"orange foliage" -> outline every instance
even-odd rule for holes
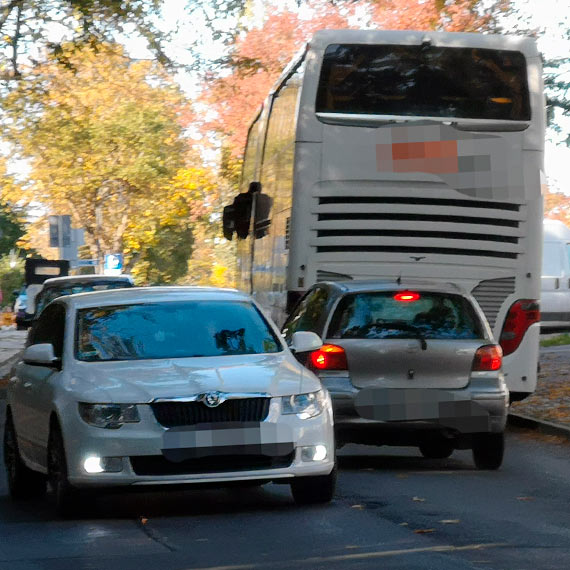
[[[550,219],[558,220],[562,221],[565,225],[570,226],[570,196],[562,193],[552,192],[547,192],[544,196],[544,217]]]
[[[296,14],[286,10],[277,9],[267,17],[262,28],[254,28],[239,38],[235,45],[232,55],[233,75],[220,79],[208,78],[209,87],[204,97],[205,101],[217,111],[217,118],[205,126],[227,135],[229,145],[235,155],[242,153],[249,124],[283,69],[294,55],[318,29],[349,28],[346,18],[340,12],[339,8],[321,0],[309,3],[315,10],[314,18],[304,21]]]
[[[206,130],[211,129],[223,134],[233,154],[240,155],[243,150],[249,124],[285,66],[316,30],[324,29],[350,28],[348,20],[354,12],[356,3],[349,1],[332,4],[329,0],[310,0],[303,5],[312,9],[313,16],[310,20],[303,19],[296,13],[275,7],[265,20],[262,27],[250,29],[239,37],[233,48],[229,67],[232,74],[222,78],[211,75],[207,79],[208,88],[204,96],[205,102],[216,111],[217,117],[203,126]],[[450,3],[439,0],[369,0],[367,5],[372,27],[380,29],[407,29],[461,31],[475,31],[484,28],[489,18],[479,16],[475,10],[478,0],[456,0]]]
[[[482,30],[490,19],[486,16],[481,17],[477,14],[474,8],[477,2],[470,0],[456,0],[448,5],[440,0],[374,0],[372,4],[372,20],[378,28],[400,30],[404,29],[423,30],[442,30],[456,32],[469,32]]]

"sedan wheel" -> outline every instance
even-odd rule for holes
[[[20,455],[17,439],[12,417],[8,409],[6,417],[4,435],[4,460],[7,472],[8,484],[10,494],[13,499],[23,499],[39,497],[45,494],[46,490],[46,479],[44,475],[28,468],[24,463]]]
[[[69,484],[67,473],[67,466],[65,450],[63,438],[59,426],[53,426],[50,432],[48,444],[48,477],[50,486],[55,498],[56,508],[57,513],[62,516],[69,516],[75,513],[78,508],[78,499],[76,490]]]
[[[504,433],[486,433],[484,434],[478,434],[474,437],[472,453],[475,464],[478,469],[491,470],[496,470],[501,466],[504,454]]]
[[[321,476],[308,476],[295,478],[291,483],[291,489],[293,497],[296,503],[300,505],[327,503],[331,501],[334,495],[336,484],[337,470],[336,465],[329,475]]]
[[[454,449],[453,445],[449,442],[445,441],[427,441],[420,444],[419,449],[422,454],[425,458],[436,459],[442,459],[447,458],[453,453]]]

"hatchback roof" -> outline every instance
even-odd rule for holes
[[[400,282],[395,278],[390,280],[384,279],[323,282],[326,285],[341,292],[388,291],[393,291],[413,289],[419,289],[427,291],[466,295],[468,292],[455,283],[449,282],[440,282],[409,278],[401,278]]]
[[[83,308],[135,304],[182,301],[238,301],[251,300],[248,295],[233,289],[224,289],[212,287],[184,286],[164,286],[162,287],[139,287],[82,293],[61,297],[53,302],[61,302],[73,308]]]
[[[79,283],[108,282],[106,283],[115,282],[127,282],[132,283],[132,277],[129,275],[115,275],[94,274],[90,275],[82,275],[58,277],[47,279],[43,284],[43,288],[70,285]]]

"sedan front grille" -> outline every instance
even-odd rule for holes
[[[265,420],[269,412],[270,398],[262,397],[254,397],[256,398],[230,399],[213,408],[207,407],[203,402],[163,402],[150,404],[156,419],[162,425],[169,428],[173,427],[194,425],[202,423],[231,422],[260,422]]]
[[[134,456],[130,457],[132,468],[136,475],[143,476],[165,476],[208,473],[216,473],[275,469],[289,467],[294,459],[294,451],[284,455],[270,456],[257,454],[251,455],[223,455],[189,459],[179,462],[172,462],[162,456]]]

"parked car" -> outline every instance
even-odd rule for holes
[[[543,246],[540,307],[541,328],[557,329],[570,327],[570,229],[558,220],[545,219],[543,223]]]
[[[86,292],[91,292],[134,287],[134,283],[131,276],[127,275],[114,276],[102,275],[82,275],[78,276],[68,276],[49,279],[44,282],[42,288],[35,297],[35,301],[33,309],[33,319],[37,318],[44,308],[53,300],[61,296],[69,295]]]
[[[236,291],[207,288],[152,287],[79,294],[58,298],[45,308],[30,331],[29,345],[16,366],[8,388],[4,450],[10,493],[15,499],[45,493],[47,480],[54,492],[59,511],[65,513],[77,505],[77,497],[82,489],[112,486],[242,482],[259,485],[269,481],[290,483],[294,499],[299,503],[327,502],[332,499],[336,477],[332,403],[317,377],[297,362],[276,328],[248,296]],[[314,333],[298,333],[291,338],[291,349],[299,353],[317,349],[323,342]]]
[[[16,297],[14,303],[13,310],[15,314],[16,324],[17,330],[24,330],[27,328],[26,321],[27,293],[25,288],[22,288],[19,292],[15,291]]]
[[[502,371],[502,350],[495,341],[482,311],[473,297],[458,287],[417,281],[408,283],[351,281],[317,284],[310,289],[291,313],[282,330],[288,343],[297,331],[313,331],[324,339],[325,344],[304,361],[330,391],[333,401],[337,443],[356,442],[368,444],[418,446],[424,456],[432,458],[450,457],[454,449],[472,449],[476,467],[484,469],[496,469],[503,463],[504,435],[509,397]]]

